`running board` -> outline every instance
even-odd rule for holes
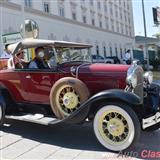
[[[5,118],[7,119],[11,119],[24,121],[29,122],[36,123],[44,125],[51,125],[56,124],[60,122],[61,122],[61,120],[51,117],[46,117],[42,114],[30,114],[26,113],[28,114],[14,115],[6,115]]]

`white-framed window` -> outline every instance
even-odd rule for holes
[[[114,21],[115,20],[111,19],[111,28],[113,32],[114,30]]]
[[[77,17],[76,12],[72,12],[72,18],[73,20],[77,20]]]
[[[91,20],[92,25],[95,26],[95,19],[93,17]]]
[[[119,48],[115,47],[115,51],[117,58],[118,56],[118,49]]]
[[[117,31],[119,34],[119,22],[116,22]]]
[[[113,6],[111,2],[110,5],[110,13],[113,17]]]
[[[108,19],[109,18],[105,17],[105,25],[106,29],[109,29],[109,26]]]
[[[100,46],[96,45],[96,53],[98,57],[99,55],[99,47]]]
[[[100,19],[99,23],[99,27],[102,28],[102,21]]]
[[[104,11],[107,12],[107,6],[108,5],[104,4]]]
[[[60,6],[59,9],[59,15],[63,17],[65,16],[65,12],[64,7]]]
[[[101,4],[99,0],[97,3],[97,4],[99,11],[101,8]]]
[[[110,55],[111,57],[113,53],[112,52],[112,46],[109,46]]]
[[[26,7],[30,7],[28,8],[32,7],[32,0],[24,0],[25,6]]]
[[[107,47],[103,46],[104,56],[105,57],[107,57],[106,48]]]
[[[48,2],[44,2],[43,7],[44,5],[44,12],[49,13],[50,12],[49,3]]]
[[[87,19],[85,15],[82,16],[83,22],[83,23],[87,23]]]
[[[94,5],[93,1],[95,0],[90,0],[90,5],[93,6]]]

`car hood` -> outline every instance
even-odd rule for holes
[[[113,72],[111,73],[119,72],[123,72],[127,73],[127,71],[130,66],[130,65],[114,64],[108,64],[98,63],[94,63],[96,64],[85,65],[87,66],[82,66],[82,68],[81,68],[84,72],[87,71],[96,73],[103,72],[101,73],[106,72]]]

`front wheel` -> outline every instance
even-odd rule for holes
[[[140,123],[137,116],[133,110],[128,105],[124,104],[106,104],[106,105],[102,107],[98,110],[96,114],[93,122],[94,132],[99,142],[106,148],[113,151],[119,151],[127,149],[133,146],[139,138],[141,129],[140,127]]]

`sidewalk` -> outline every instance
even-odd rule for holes
[[[0,130],[0,159],[59,159],[59,160],[63,159],[67,160],[69,159],[73,160],[88,159],[97,160],[101,159],[105,160],[110,159],[108,160],[117,159],[137,159],[135,158],[125,158],[120,155],[108,151],[104,148],[97,142],[93,132],[91,124],[79,125],[69,125],[65,126],[59,125],[50,127],[41,125],[24,122],[16,121],[11,121]],[[134,150],[132,151],[137,158],[141,159],[140,152],[145,149],[155,151],[159,148],[160,152],[160,129],[159,131],[147,133],[143,132],[140,141]]]

